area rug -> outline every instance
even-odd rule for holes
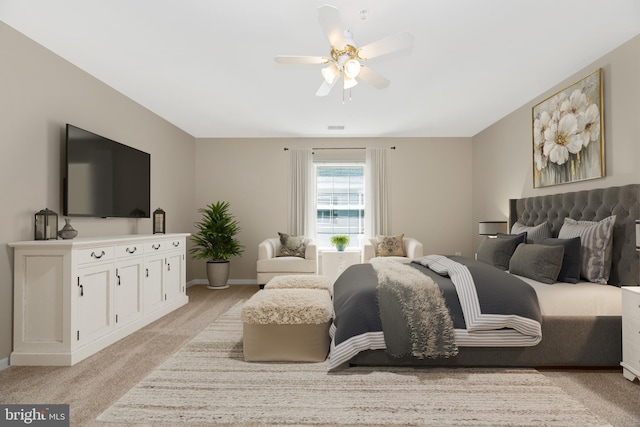
[[[450,368],[378,368],[352,367],[328,373],[325,363],[248,363],[243,360],[242,343],[241,302],[200,333],[190,342],[99,416],[96,421],[102,423],[162,425],[333,425],[484,426],[608,426],[590,413],[587,409],[534,369]]]

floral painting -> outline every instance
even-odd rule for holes
[[[604,177],[604,155],[601,68],[564,90],[557,93],[533,107],[532,111],[533,121],[533,184],[534,188]]]

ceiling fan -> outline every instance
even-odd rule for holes
[[[354,41],[351,32],[344,29],[341,20],[338,9],[330,5],[323,5],[318,8],[320,25],[328,37],[331,47],[330,57],[316,56],[304,56],[278,55],[274,58],[277,63],[284,64],[327,64],[328,66],[322,69],[323,83],[316,92],[316,96],[326,96],[341,77],[343,90],[349,89],[358,84],[358,78],[378,89],[383,89],[389,86],[390,81],[370,68],[362,64],[363,61],[398,51],[411,48],[413,41],[413,35],[408,32],[403,32],[371,43],[359,48]]]

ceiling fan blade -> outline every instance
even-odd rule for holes
[[[285,64],[323,64],[328,62],[328,59],[320,56],[304,56],[282,55],[277,55],[274,59],[276,63]]]
[[[367,83],[378,89],[384,89],[390,85],[390,81],[378,73],[369,68],[365,66],[362,66],[360,71],[358,77]]]
[[[395,35],[376,41],[364,46],[358,50],[358,56],[362,59],[369,59],[394,52],[411,48],[413,44],[414,36],[408,32],[402,32]]]
[[[319,19],[321,27],[329,39],[331,46],[337,50],[342,50],[346,45],[344,34],[344,29],[338,9],[330,5],[323,5],[318,8]]]
[[[327,81],[323,79],[323,83],[318,90],[317,89],[316,96],[325,96],[329,94],[331,90],[338,80],[342,80],[341,78],[337,78],[335,79],[334,79],[333,83],[328,83]]]

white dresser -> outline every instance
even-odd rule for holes
[[[330,278],[332,284],[346,268],[350,266],[361,262],[361,252],[358,250],[339,251],[335,250],[330,250],[328,251],[322,251],[320,256],[321,258],[321,274]]]
[[[635,286],[631,287],[622,287],[622,321],[623,359],[622,364],[624,377],[632,381],[636,378],[640,378],[640,287]]]
[[[79,238],[68,240],[29,241],[10,243],[14,250],[14,307],[13,350],[10,357],[10,365],[72,365],[187,303],[186,288],[186,233],[137,235],[96,238]]]

